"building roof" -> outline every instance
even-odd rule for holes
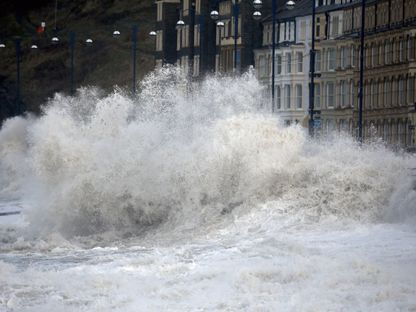
[[[295,0],[295,6],[293,10],[288,10],[285,3],[278,6],[276,18],[279,20],[286,20],[293,19],[297,17],[307,16],[312,14],[312,8],[313,0]],[[321,13],[340,10],[349,7],[361,5],[362,0],[353,0],[349,3],[339,4],[323,5],[316,8],[316,13]],[[272,22],[272,16],[273,15],[269,14],[261,21],[266,22]],[[366,6],[367,6],[377,1],[378,0],[366,0]]]
[[[309,15],[313,12],[312,11],[311,0],[299,0],[295,2],[295,6],[294,9],[290,10],[289,11],[286,7],[286,1],[284,1],[284,4],[279,4],[277,10],[276,14],[276,18],[277,20],[281,20],[294,19],[292,18]],[[271,22],[272,20],[272,14],[268,14],[263,20],[263,24],[265,22]]]

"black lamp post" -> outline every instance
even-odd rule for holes
[[[358,139],[361,144],[363,141],[362,121],[363,117],[363,100],[364,66],[364,45],[365,39],[364,41],[365,29],[365,10],[366,0],[362,0],[362,4],[361,17],[361,26],[360,39],[361,43],[360,50],[360,71],[359,94],[359,105],[358,128]]]
[[[133,25],[132,28],[132,34],[131,32],[132,40],[132,93],[135,94],[136,92],[136,69],[137,49],[137,43],[138,27],[137,25]]]
[[[21,86],[20,72],[21,54],[21,38],[16,36],[15,40],[16,60],[16,103],[17,113],[18,115],[22,113],[21,110],[20,90]]]
[[[312,138],[314,135],[314,111],[315,89],[315,84],[314,80],[315,76],[315,57],[316,53],[315,48],[315,31],[316,25],[315,27],[316,20],[315,22],[316,16],[316,1],[312,0],[312,35],[311,39],[310,62],[310,73],[309,96],[309,134]]]
[[[70,58],[70,93],[72,96],[75,92],[74,83],[74,60],[75,44],[76,36],[75,32],[70,32],[69,37]]]
[[[237,70],[237,58],[238,52],[237,54],[238,36],[238,22],[239,10],[239,6],[237,0],[232,0],[233,7],[234,25],[234,65],[233,70],[235,74]]]
[[[70,94],[73,95],[75,94],[75,55],[76,37],[76,33],[72,30],[69,34],[69,41],[70,61]],[[93,42],[93,40],[89,37],[85,40],[85,44],[88,48],[88,46],[92,46]]]
[[[222,69],[221,62],[221,47],[222,33],[225,26],[224,22],[220,21],[216,23],[216,25],[219,31],[219,36],[218,53],[218,72],[221,72],[221,67]]]

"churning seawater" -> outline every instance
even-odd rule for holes
[[[261,98],[262,88],[253,75],[248,73],[238,78],[216,77],[207,78],[199,84],[189,84],[179,69],[167,67],[150,74],[141,84],[141,91],[134,99],[118,89],[108,96],[93,88],[82,88],[74,98],[58,94],[46,104],[40,117],[26,116],[5,121],[0,132],[0,211],[20,210],[22,214],[0,217],[0,311],[416,311],[416,196],[416,156],[390,151],[379,142],[360,145],[347,136],[311,140],[300,126],[283,127],[279,119],[267,113],[268,101]]]

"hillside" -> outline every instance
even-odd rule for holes
[[[114,85],[131,87],[132,70],[131,27],[136,23],[139,27],[137,58],[137,72],[138,80],[154,67],[153,54],[154,40],[147,35],[153,27],[155,19],[154,0],[131,1],[123,0],[47,0],[32,2],[6,0],[0,4],[0,41],[6,44],[6,48],[0,49],[0,120],[17,113],[16,93],[16,53],[14,40],[18,35],[21,39],[21,105],[28,111],[38,113],[41,105],[56,92],[70,92],[70,63],[69,32],[76,32],[76,41],[74,57],[75,65],[75,87],[93,85],[111,91]],[[42,21],[46,23],[45,31],[39,34],[36,30]],[[55,35],[60,38],[60,43],[54,46],[50,40]],[[94,41],[93,46],[87,46],[84,41],[91,37]],[[116,29],[122,33],[118,38],[113,38],[112,33]],[[39,45],[37,50],[30,49],[32,44]],[[56,31],[55,28],[55,12],[56,14]]]

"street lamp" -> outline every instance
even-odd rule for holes
[[[293,10],[295,7],[295,2],[293,0],[289,0],[288,2],[287,0],[286,7],[288,10]]]
[[[210,15],[211,19],[215,21],[219,19],[219,12],[215,10],[211,11]]]
[[[51,40],[53,44],[58,44],[60,40],[59,39],[57,36],[54,36]]]
[[[3,43],[0,43],[0,48],[5,48],[7,46]]]
[[[255,11],[253,14],[254,21],[255,20],[257,21],[261,19],[262,15],[260,11]]]
[[[149,36],[153,38],[157,36],[157,33],[154,31],[150,31],[149,34]]]
[[[276,39],[276,15],[277,7],[276,0],[272,0],[272,84],[271,88],[272,94],[272,104],[271,102],[272,109],[272,113],[274,113],[275,107],[275,61]],[[294,9],[295,5],[294,1],[290,0],[286,2],[286,7],[289,11],[290,10]]]
[[[113,33],[113,37],[119,37],[120,35],[120,31],[116,30],[114,30]]]

